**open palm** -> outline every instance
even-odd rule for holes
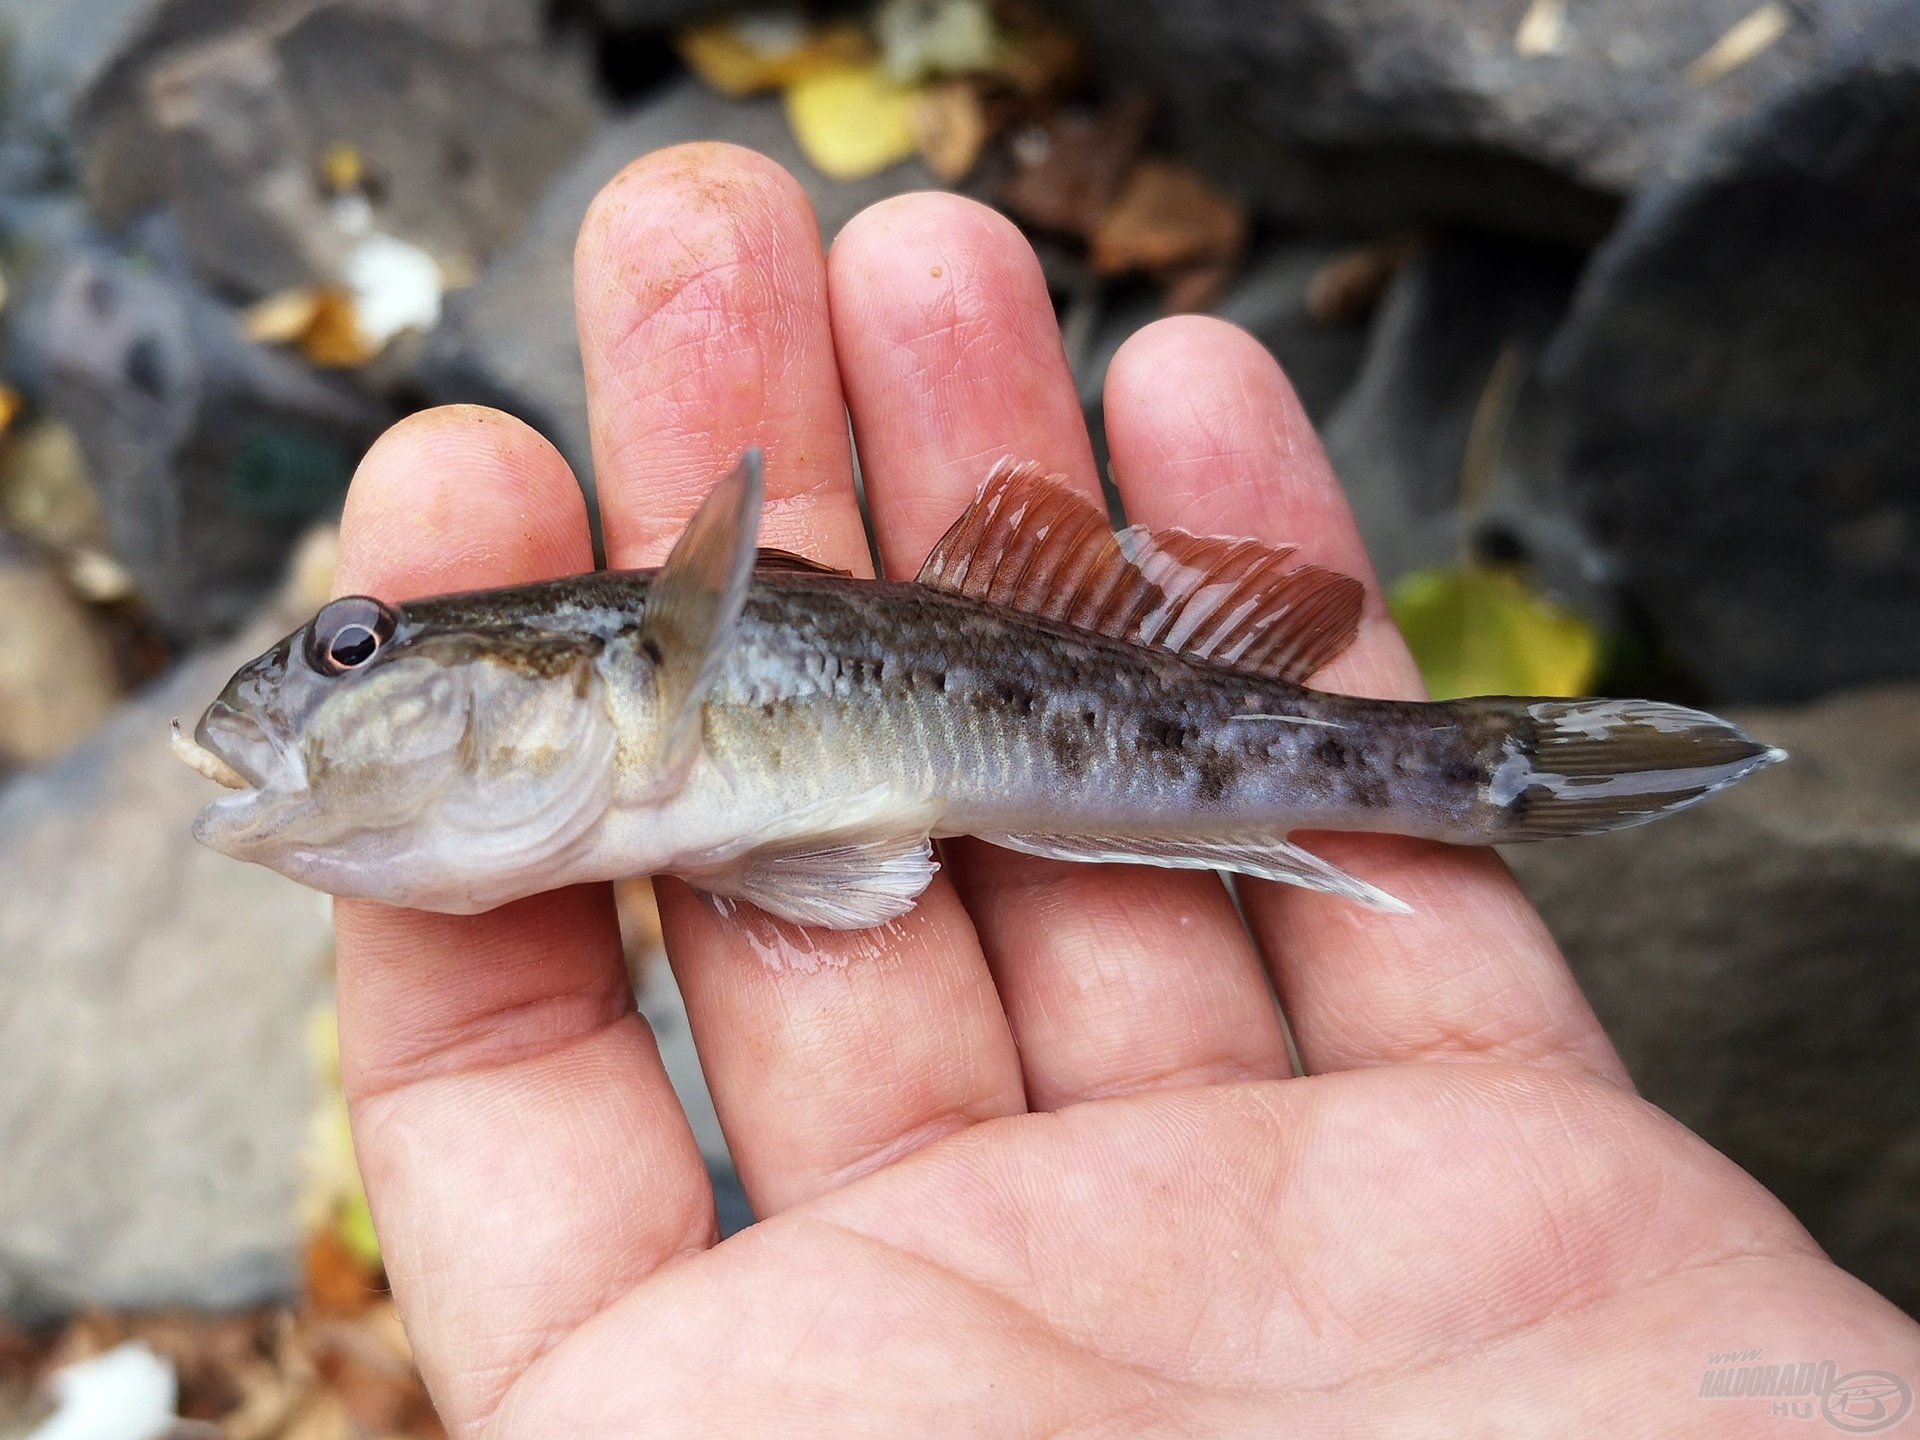
[[[718,1246],[703,1163],[625,982],[609,890],[583,886],[468,918],[339,904],[342,1046],[356,1138],[397,1295],[433,1393],[457,1437],[1238,1436],[1809,1432],[1759,1401],[1701,1398],[1709,1356],[1735,1350],[1920,1378],[1920,1330],[1829,1263],[1787,1213],[1736,1167],[1637,1098],[1547,934],[1496,858],[1399,840],[1327,837],[1327,855],[1417,907],[1407,920],[1296,891],[1243,884],[1245,922],[1210,875],[1058,865],[962,842],[912,916],[867,933],[800,932],[750,912],[727,924],[670,881],[659,887],[668,947],[729,1144],[761,1223]],[[999,457],[1035,460],[1094,492],[1094,461],[1036,260],[1014,228],[953,196],[906,196],[859,216],[824,259],[810,208],[792,179],[758,155],[697,145],[642,159],[604,191],[582,231],[576,278],[604,539],[615,566],[655,563],[711,483],[750,445],[767,451],[766,542],[871,574],[847,436],[850,415],[882,565],[908,575]],[[1157,323],[1122,348],[1107,379],[1108,440],[1130,519],[1298,543],[1307,558],[1366,577],[1353,520],[1285,380],[1261,348],[1225,324],[1191,318]],[[504,415],[456,407],[402,423],[367,456],[348,499],[340,587],[394,598],[578,572],[592,563],[581,491],[552,447]],[[1315,683],[1375,696],[1417,693],[1417,676],[1374,595],[1357,645]],[[1309,1077],[1294,1078],[1271,975]]]

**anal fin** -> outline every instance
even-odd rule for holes
[[[802,925],[839,930],[853,930],[879,925],[909,912],[938,869],[929,837],[923,833],[831,844],[819,849],[772,849],[744,855],[735,865],[720,871],[686,877],[690,883],[714,897],[748,902],[776,917]]]
[[[1335,867],[1281,836],[1253,832],[1195,838],[1071,835],[1005,834],[982,836],[995,845],[1037,856],[1075,861],[1143,864],[1162,868],[1223,870],[1336,895],[1371,909],[1394,914],[1411,914],[1411,908],[1391,895]]]

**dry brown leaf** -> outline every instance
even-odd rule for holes
[[[324,1227],[309,1234],[302,1252],[303,1292],[307,1306],[316,1315],[330,1317],[350,1317],[364,1314],[382,1299],[378,1268],[372,1268],[343,1241],[334,1227]]]
[[[955,184],[965,179],[974,168],[991,134],[988,111],[978,86],[968,79],[935,84],[921,99],[913,116],[913,128],[922,158],[932,172],[946,183]]]
[[[1418,247],[1414,237],[1399,237],[1343,249],[1324,262],[1309,280],[1305,296],[1308,312],[1315,321],[1324,325],[1344,324],[1366,315],[1377,306],[1397,272]]]
[[[1081,75],[1085,57],[1078,37],[1063,27],[1042,21],[1010,32],[993,71],[1009,88],[1030,101],[1054,98],[1069,89]]]
[[[1138,95],[1117,100],[1095,114],[1061,114],[1023,133],[1013,147],[1018,170],[1001,196],[1009,210],[1039,228],[1090,238],[1143,143],[1152,117],[1153,102]]]
[[[1091,259],[1096,272],[1111,275],[1140,270],[1159,271],[1234,260],[1244,246],[1248,228],[1246,212],[1238,201],[1215,189],[1190,167],[1170,161],[1144,160],[1134,167],[1113,203],[1101,214],[1091,240]]]
[[[257,344],[292,344],[298,341],[314,322],[322,305],[324,293],[320,287],[302,286],[278,292],[253,304],[242,314],[242,331],[248,340]]]
[[[721,94],[736,98],[787,87],[824,70],[872,61],[876,50],[863,27],[847,22],[814,27],[801,20],[769,17],[734,17],[695,26],[681,32],[675,41],[680,55],[696,76]]]
[[[355,369],[363,367],[374,359],[377,352],[361,331],[351,297],[342,291],[330,289],[322,292],[319,305],[311,321],[299,338],[299,349],[311,364],[324,369]]]
[[[1202,313],[1211,309],[1220,298],[1236,273],[1235,265],[1223,263],[1191,267],[1177,272],[1167,278],[1163,294],[1164,310],[1169,315]]]

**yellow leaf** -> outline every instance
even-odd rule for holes
[[[364,179],[364,162],[360,151],[352,144],[342,141],[330,145],[323,154],[321,162],[322,179],[329,192],[338,195],[360,190]]]
[[[737,97],[784,88],[820,71],[870,59],[875,50],[863,29],[848,22],[814,27],[798,17],[777,15],[726,19],[685,29],[675,41],[682,59],[700,80],[724,95]]]
[[[839,67],[810,76],[787,88],[786,103],[789,121],[802,153],[822,174],[847,182],[875,174],[912,156],[917,148],[915,116],[924,94],[919,88],[899,85],[887,79],[878,64]]]
[[[1450,569],[1423,571],[1408,575],[1393,588],[1388,605],[1410,646],[1430,692],[1439,700],[1471,695],[1578,695],[1590,692],[1600,660],[1600,637],[1590,622],[1539,594],[1516,569],[1471,565]]]

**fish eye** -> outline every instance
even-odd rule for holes
[[[309,630],[306,653],[309,664],[322,674],[337,675],[365,665],[392,636],[398,621],[394,611],[377,600],[363,596],[350,596],[329,603],[316,617]]]

